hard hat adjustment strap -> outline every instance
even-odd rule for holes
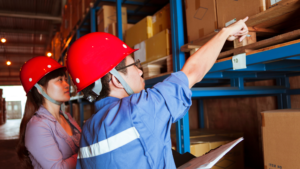
[[[95,80],[95,84],[93,88],[92,89],[93,92],[98,96],[99,96],[101,91],[102,91],[102,87],[101,78],[99,79],[96,81]]]
[[[127,83],[122,77],[119,73],[114,67],[110,72],[110,73],[116,77],[120,82],[124,88],[128,95],[130,95],[134,94],[133,90],[131,88]]]
[[[94,82],[95,84],[93,88],[91,89],[96,96],[96,97],[91,95],[90,92],[86,97],[85,95],[86,99],[90,102],[93,102],[100,94],[102,90],[102,87],[101,78],[99,79]]]
[[[60,105],[64,102],[60,102],[56,101],[48,96],[40,86],[37,82],[34,86],[40,91],[41,95],[45,97],[46,99],[55,104]]]

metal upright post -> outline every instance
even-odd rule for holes
[[[118,32],[117,34],[119,39],[123,41],[122,22],[122,7],[121,9],[122,5],[122,1],[124,0],[118,0],[116,1],[117,5],[116,4],[117,8],[116,6],[117,16],[117,32]]]
[[[83,127],[84,115],[84,106],[83,101],[80,97],[78,100],[80,113],[80,127],[82,128]]]
[[[198,99],[198,103],[199,117],[199,128],[204,129],[205,127],[204,112],[204,107],[203,100],[202,99]]]
[[[71,100],[67,101],[69,102],[69,111],[71,112],[69,112],[73,118],[73,112],[72,105],[72,101]],[[70,84],[69,87],[69,92],[70,90],[71,91],[71,81],[70,75],[68,73],[68,80]],[[70,91],[70,94],[71,96],[71,94],[72,93]]]
[[[91,33],[94,32],[96,32],[96,9],[95,8],[91,8],[90,11],[90,23]]]
[[[286,94],[280,94],[277,96],[278,108],[281,109],[287,109],[291,108],[291,102],[290,95]],[[276,85],[279,86],[285,86],[286,88],[290,88],[289,79],[288,77],[283,77],[285,78],[276,79]]]
[[[76,32],[76,40],[80,38],[81,36],[80,29],[77,29]]]
[[[184,34],[183,23],[182,4],[182,0],[170,0],[171,14],[171,20],[172,28],[171,32],[172,34],[172,46],[173,64],[173,68],[174,72],[180,71],[185,62],[185,55],[184,53],[180,51],[180,47],[184,45]],[[185,116],[177,122],[176,127],[177,150],[180,153],[190,152],[190,141],[189,124],[189,120],[188,111]]]

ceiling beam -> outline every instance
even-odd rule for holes
[[[4,45],[4,47],[45,47],[45,45],[43,44],[29,43],[20,43],[6,42]]]
[[[0,32],[3,33],[1,32],[12,33],[17,33],[32,34],[49,34],[49,32],[47,31],[39,31],[31,30],[17,29],[2,29],[1,27]]]
[[[7,77],[3,78],[4,77],[0,77],[0,81],[7,81],[16,82],[20,81],[20,78],[16,78],[12,77],[14,78]]]
[[[44,53],[19,53],[7,52],[3,53],[5,52],[1,52],[0,55],[0,57],[25,57],[29,58],[27,57],[43,56],[46,54]]]
[[[0,86],[13,85],[21,85],[21,82],[1,82],[0,80]]]
[[[63,21],[61,17],[56,17],[49,15],[40,14],[30,13],[19,13],[8,11],[0,11],[0,16],[11,17],[23,18],[32,19],[38,19],[47,20],[51,20],[59,22]]]

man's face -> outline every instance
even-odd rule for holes
[[[127,67],[127,74],[123,76],[125,80],[134,92],[134,93],[138,93],[144,89],[145,87],[145,83],[143,78],[141,77],[143,73],[139,68],[134,65]],[[131,64],[135,62],[131,56],[127,56],[126,59],[126,65],[130,65]]]

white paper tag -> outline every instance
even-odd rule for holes
[[[281,1],[282,0],[270,0],[271,2],[271,6]]]
[[[152,18],[152,23],[155,23],[156,22],[156,18],[155,14]]]
[[[134,60],[135,60],[139,59],[140,61],[140,63],[142,63],[146,61],[146,48],[145,41],[142,42],[134,46],[134,49],[139,49],[138,51],[134,52]]]
[[[225,24],[225,27],[227,27],[232,24],[236,22],[236,18],[230,21]]]
[[[242,53],[244,54],[241,54],[233,56],[232,61],[233,66],[233,70],[242,69],[243,69],[247,68],[246,63],[246,53]]]

